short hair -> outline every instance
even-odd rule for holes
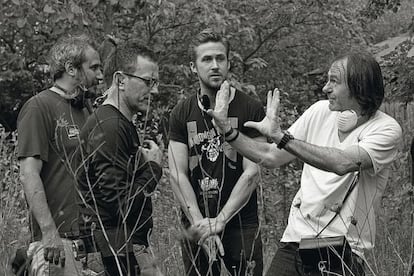
[[[218,42],[223,44],[226,50],[226,54],[227,58],[229,58],[230,46],[228,39],[218,33],[213,31],[211,28],[207,28],[195,36],[190,43],[189,50],[190,59],[193,61],[196,60],[196,49],[194,49],[200,45],[210,42]]]
[[[113,74],[117,71],[121,71],[127,73],[134,73],[137,64],[137,56],[145,57],[152,61],[156,62],[156,57],[153,51],[146,46],[142,44],[136,40],[128,40],[122,43],[121,43],[114,48],[106,59],[104,66],[104,79],[107,86],[110,86],[112,83]]]
[[[352,52],[337,59],[337,61],[343,60],[346,61],[346,80],[351,96],[355,98],[361,107],[362,115],[367,115],[370,117],[378,110],[381,105],[384,98],[384,87],[383,78],[380,66],[373,56],[367,53],[361,52]]]
[[[61,78],[63,74],[66,70],[65,65],[69,61],[75,68],[80,69],[82,64],[86,59],[85,54],[86,49],[90,47],[92,48],[92,44],[90,39],[87,35],[83,34],[77,35],[71,35],[60,38],[52,47],[49,53],[49,59],[50,71],[54,81],[57,79]]]

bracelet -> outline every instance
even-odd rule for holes
[[[224,134],[224,138],[228,138],[234,131],[234,128],[231,127],[231,129],[225,133]]]
[[[235,132],[236,130],[236,135],[232,138],[228,140],[225,141],[229,143],[235,141],[238,137],[240,133],[236,128]]]

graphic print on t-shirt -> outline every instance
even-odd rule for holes
[[[191,121],[187,123],[188,142],[190,154],[190,169],[192,174],[199,186],[198,191],[198,196],[209,199],[209,201],[213,199],[218,199],[222,184],[225,172],[228,169],[234,170],[235,166],[231,163],[237,161],[236,153],[228,143],[224,142],[224,138],[210,125],[205,121],[201,128],[197,126],[197,121]],[[231,123],[233,127],[237,128],[237,118],[231,118]],[[223,167],[223,161],[225,165]]]

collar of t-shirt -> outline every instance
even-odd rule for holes
[[[229,100],[229,104],[231,103],[235,96],[236,90],[234,87],[230,87],[230,93]],[[198,107],[199,107],[201,111],[205,111],[205,110],[200,100],[199,95],[200,94],[198,90],[197,95],[197,99]]]

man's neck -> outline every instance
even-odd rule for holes
[[[199,95],[198,95],[201,99],[202,95],[207,95],[209,97],[210,103],[210,108],[213,109],[214,109],[215,105],[215,101],[216,95],[218,90],[213,89],[205,87],[206,86],[201,85],[200,88]]]
[[[77,87],[69,82],[61,79],[59,79],[55,81],[54,86],[55,87],[59,90],[58,91],[54,91],[59,94],[63,94],[69,96],[75,94],[76,90]]]
[[[129,121],[132,121],[133,114],[125,104],[121,101],[119,99],[116,94],[117,93],[112,93],[114,94],[109,94],[108,98],[101,104],[105,105],[106,104],[111,105],[117,109],[118,109],[120,113],[124,115]]]

